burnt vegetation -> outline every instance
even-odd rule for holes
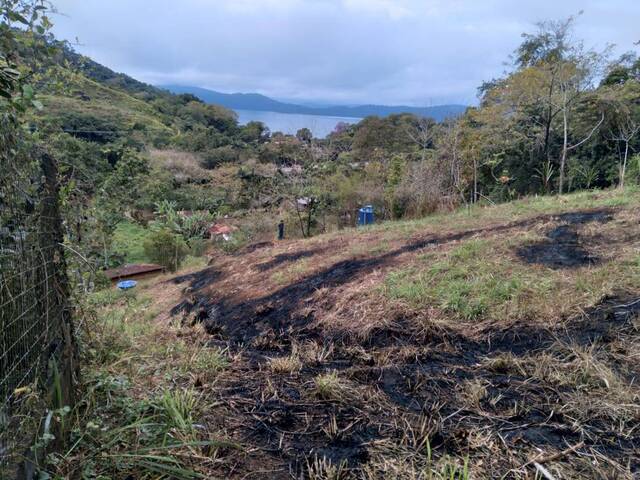
[[[616,224],[617,209],[603,208],[556,214],[544,214],[500,224],[414,239],[380,255],[334,261],[320,247],[273,254],[271,262],[307,257],[310,252],[325,253],[315,260],[316,267],[293,282],[262,296],[253,291],[262,280],[249,280],[250,285],[231,294],[223,276],[244,267],[246,280],[265,263],[253,258],[242,267],[221,264],[221,270],[210,271],[213,281],[207,288],[180,278],[195,297],[178,305],[172,313],[204,322],[211,347],[228,349],[236,359],[211,393],[221,406],[209,419],[221,430],[260,452],[241,459],[230,459],[228,474],[241,475],[269,465],[269,478],[335,478],[325,472],[341,472],[339,478],[428,478],[446,463],[462,479],[465,459],[479,478],[535,478],[535,463],[544,464],[562,478],[629,478],[640,469],[636,378],[639,372],[630,357],[639,340],[640,296],[624,289],[602,297],[591,307],[555,320],[515,318],[508,321],[454,321],[455,311],[442,320],[424,310],[394,308],[384,310],[385,318],[368,318],[368,328],[355,328],[358,302],[340,314],[354,316],[351,321],[331,322],[339,297],[371,275],[393,270],[428,250],[444,251],[464,247],[466,241],[495,240],[540,227],[545,240],[511,249],[511,263],[580,274],[600,262],[610,263],[629,238],[619,241],[617,227],[590,236],[584,229],[592,225]],[[598,254],[604,244],[610,248],[607,255]],[[317,468],[326,473],[315,477]]]

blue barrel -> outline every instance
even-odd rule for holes
[[[366,225],[366,212],[364,208],[360,208],[358,211],[358,224],[359,226]]]
[[[373,224],[374,222],[374,210],[372,205],[367,205],[364,207],[366,214],[365,212],[366,224]]]
[[[373,206],[369,205],[366,205],[358,210],[358,225],[361,226],[366,225],[373,224],[375,219],[374,214]]]
[[[133,280],[124,280],[126,281],[121,281],[117,283],[117,287],[122,290],[127,290],[132,288],[136,286],[137,282]]]

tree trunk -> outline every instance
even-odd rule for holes
[[[310,200],[307,207],[308,208],[307,223],[307,237],[310,237],[311,226],[312,220],[312,209],[315,208],[315,202],[312,200]]]
[[[301,233],[304,239],[305,238],[306,238],[302,216],[301,216],[298,204],[297,197],[294,200],[296,207],[296,211],[299,222],[299,225],[301,229]]]
[[[620,172],[620,177],[619,188],[624,188],[624,184],[626,171],[627,159],[628,159],[629,141],[625,141],[625,150],[624,154],[623,161]]]
[[[560,166],[559,187],[559,194],[562,195],[563,193],[564,182],[565,172],[565,168],[568,146],[568,122],[567,115],[566,96],[565,92],[565,104],[563,108],[563,146]]]
[[[543,156],[546,160],[550,160],[550,151],[549,146],[552,116],[551,105],[548,109],[547,117],[545,123],[545,132],[543,152]]]
[[[103,233],[102,239],[103,241],[104,263],[105,268],[109,268],[109,259],[107,243],[106,235],[104,234]]]
[[[477,160],[475,156],[474,157],[473,164],[474,172],[474,176],[473,197],[473,202],[471,203],[476,203],[477,199]]]

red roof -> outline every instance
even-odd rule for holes
[[[128,277],[146,273],[157,272],[164,270],[165,269],[161,265],[153,264],[128,264],[121,267],[107,270],[104,271],[105,275],[111,280],[115,279],[126,278]]]
[[[208,232],[209,234],[214,235],[229,234],[235,230],[235,228],[231,226],[220,224],[215,224],[210,227],[209,226]]]

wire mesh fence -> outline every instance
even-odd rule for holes
[[[27,398],[38,395],[49,400],[43,402],[50,409],[71,403],[74,356],[72,320],[69,304],[69,291],[63,247],[62,223],[59,211],[56,163],[50,156],[38,151],[30,161],[0,165],[0,223],[0,478],[22,454],[25,438],[15,438],[21,431],[19,423],[25,414],[36,416],[38,412],[25,412],[22,408]]]

